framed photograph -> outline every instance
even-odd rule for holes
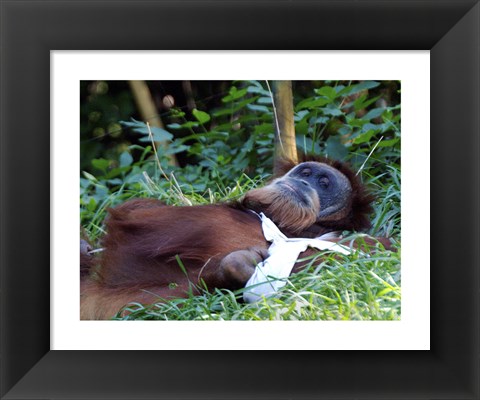
[[[1,248],[2,398],[299,398],[452,398],[476,399],[480,395],[478,355],[479,253],[479,184],[480,7],[477,1],[415,2],[270,2],[137,1],[129,2],[112,1],[2,2],[1,145]],[[193,325],[188,321],[79,321],[79,299],[71,288],[78,284],[78,222],[67,215],[78,215],[79,115],[80,80],[163,79],[351,79],[356,79],[381,80],[398,79],[402,81],[402,143],[402,243],[411,249],[402,254],[402,274],[406,274],[401,318],[396,321],[365,322],[337,321],[322,323],[307,321],[301,326],[285,321],[244,323],[237,321],[206,321]]]
[[[55,202],[68,205],[57,212],[53,228],[52,279],[51,294],[56,300],[51,309],[52,350],[125,349],[138,350],[429,350],[429,253],[415,254],[415,243],[428,242],[429,176],[429,135],[416,135],[416,131],[429,132],[429,52],[281,52],[269,51],[215,52],[73,52],[53,51],[52,57],[52,137],[56,145],[51,159],[63,169],[56,169],[52,194]],[[188,238],[198,227],[190,222],[186,232],[182,224],[180,242],[175,248],[190,278],[181,280],[186,276],[175,259],[161,267],[162,275],[176,280],[153,288],[151,275],[145,278],[146,286],[134,293],[128,290],[132,285],[125,281],[125,288],[113,288],[97,278],[106,276],[101,261],[80,278],[77,270],[61,267],[69,262],[78,236],[77,223],[65,224],[75,216],[79,182],[67,178],[78,174],[78,164],[82,164],[81,195],[81,225],[87,238],[98,237],[104,242],[105,232],[120,231],[103,225],[105,205],[124,207],[130,204],[158,204],[158,199],[178,207],[157,209],[169,219],[174,212],[194,212],[193,208],[177,208],[187,204],[205,205],[196,210],[210,210],[212,197],[217,197],[215,219],[222,210],[216,188],[229,186],[244,174],[247,159],[252,181],[263,171],[271,172],[274,116],[268,80],[244,80],[250,76],[269,76],[273,73],[277,85],[282,77],[299,79],[290,81],[296,95],[296,131],[299,153],[304,155],[306,143],[314,143],[317,155],[329,154],[334,159],[350,160],[358,171],[364,163],[365,186],[375,167],[378,174],[390,177],[378,194],[380,209],[372,214],[389,214],[389,218],[372,220],[372,235],[400,241],[400,198],[406,216],[402,221],[402,261],[405,266],[400,272],[400,251],[363,255],[356,263],[351,260],[315,259],[309,273],[294,274],[275,301],[241,304],[243,287],[233,288],[229,296],[205,293],[195,276],[203,272],[205,287],[215,282],[208,274],[216,261],[213,253],[199,261],[199,251],[190,260],[188,255],[205,235],[211,237],[234,224],[222,222],[210,233]],[[105,129],[115,131],[112,140],[138,140],[136,150],[145,143],[152,147],[148,130],[140,116],[117,118],[104,128],[96,116],[109,114],[109,108],[129,109],[113,103],[128,96],[137,85],[143,84],[154,98],[177,97],[181,76],[188,76],[195,93],[208,89],[208,94],[195,96],[196,105],[211,121],[196,122],[195,112],[189,117],[188,105],[162,111],[163,131],[152,125],[150,131],[181,137],[183,124],[188,138],[193,130],[204,148],[193,164],[206,166],[197,177],[191,168],[170,167],[160,147],[139,166],[136,161],[124,166],[116,162],[104,178],[101,170],[108,161],[95,154],[95,148],[111,139],[104,135]],[[359,144],[347,147],[335,140],[341,135],[331,132],[328,141],[313,140],[309,120],[320,130],[337,121],[338,110],[354,101],[371,103],[384,92],[389,92],[391,115],[386,124],[371,116],[383,110],[374,105],[368,111],[361,111],[343,128],[363,124],[366,129],[355,131]],[[79,116],[69,105],[77,102],[81,96],[81,141],[72,135],[64,135],[62,128]],[[166,230],[162,229],[153,234],[155,251],[164,243],[171,247],[173,230],[165,240],[157,240]],[[122,306],[141,298],[157,304],[152,308],[132,304],[118,316]],[[102,260],[106,245],[93,245],[101,256],[88,256],[89,261]],[[128,254],[136,253],[148,234],[145,230]],[[171,140],[168,148],[187,148],[185,140]],[[416,186],[419,162],[423,157],[422,187]],[[400,163],[400,118],[402,129],[410,133],[402,141],[402,159]],[[310,97],[317,91],[326,92],[338,91],[338,96]],[[352,64],[356,64],[355,80],[337,79],[350,73]],[[367,145],[360,144],[373,133],[371,128],[378,129],[378,136]],[[135,77],[148,77],[148,81],[124,81],[135,70]],[[81,321],[72,309],[78,309],[79,285],[81,289]],[[170,303],[160,299],[169,296],[187,297]],[[151,79],[159,75],[156,65],[162,65],[162,81]],[[235,127],[227,127],[232,119],[231,109],[235,110]],[[229,147],[242,148],[233,159]],[[330,81],[307,80],[317,76],[329,77]],[[132,219],[145,226],[147,216]],[[292,58],[299,67],[295,73],[291,72]],[[311,102],[324,103],[322,108],[308,106]],[[407,107],[400,115],[400,97]],[[390,198],[395,206],[384,205],[384,198]],[[187,283],[198,295],[190,296],[187,289]],[[95,80],[96,76],[110,76],[108,81]],[[401,292],[416,293],[401,300]],[[232,186],[244,191],[241,180]],[[135,266],[129,275],[113,267],[123,275],[135,276]],[[190,331],[195,331],[196,341],[189,340]],[[378,141],[374,157],[367,158]],[[189,69],[194,62],[199,67],[192,73]],[[303,341],[289,340],[301,334]],[[131,339],[143,334],[142,342]],[[400,164],[403,168],[400,194]],[[151,320],[169,322],[152,325]],[[238,198],[238,191],[226,199]],[[251,223],[260,226],[258,216]],[[183,255],[181,243],[188,243]],[[238,301],[228,302],[236,294]],[[132,245],[133,237],[124,244]],[[221,96],[216,90],[223,87]]]

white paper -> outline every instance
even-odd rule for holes
[[[268,297],[273,295],[282,287],[286,285],[286,280],[290,274],[300,253],[306,250],[308,246],[323,250],[335,251],[347,255],[351,254],[351,250],[345,246],[319,238],[312,239],[304,238],[287,238],[270,219],[261,212],[262,227],[265,238],[272,243],[268,251],[269,257],[256,266],[254,273],[245,286],[248,289],[244,292],[243,297],[246,302],[251,303],[260,300],[263,296]]]

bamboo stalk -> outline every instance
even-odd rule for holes
[[[141,117],[144,122],[148,122],[152,126],[164,129],[164,126],[154,102],[150,91],[145,81],[137,80],[128,81],[135,102]],[[171,154],[167,156],[169,160],[168,165],[179,166],[175,156],[176,155]],[[168,148],[168,143],[164,141],[160,142],[156,142],[157,149],[158,147]]]
[[[275,128],[276,133],[274,145],[275,149],[274,164],[274,171],[279,160],[283,158],[297,162],[298,160],[295,136],[295,129],[294,122],[292,85],[292,81],[273,81],[273,92],[275,119],[276,119]]]

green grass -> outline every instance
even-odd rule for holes
[[[280,290],[276,296],[250,304],[241,303],[243,289],[235,292],[221,290],[197,296],[149,305],[132,304],[126,307],[128,314],[123,317],[119,315],[114,319],[125,320],[264,320],[399,320],[401,313],[401,300],[400,251],[392,252],[379,249],[373,256],[366,256],[358,252],[349,256],[339,256],[338,254],[322,255],[320,262],[313,257],[309,267],[299,273],[291,275],[285,287]]]

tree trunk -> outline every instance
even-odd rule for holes
[[[276,171],[279,159],[288,159],[297,162],[298,160],[295,137],[295,129],[294,122],[292,85],[292,81],[273,81],[274,106],[275,128],[275,141],[274,146],[275,150],[274,161],[274,171]]]
[[[152,126],[164,129],[164,127],[161,118],[155,105],[149,89],[145,81],[132,80],[128,82],[138,109],[142,119],[145,123],[147,122]],[[178,162],[173,154],[168,155],[169,165],[178,166]],[[155,145],[158,149],[159,147],[168,148],[168,143],[166,142],[156,142]]]

